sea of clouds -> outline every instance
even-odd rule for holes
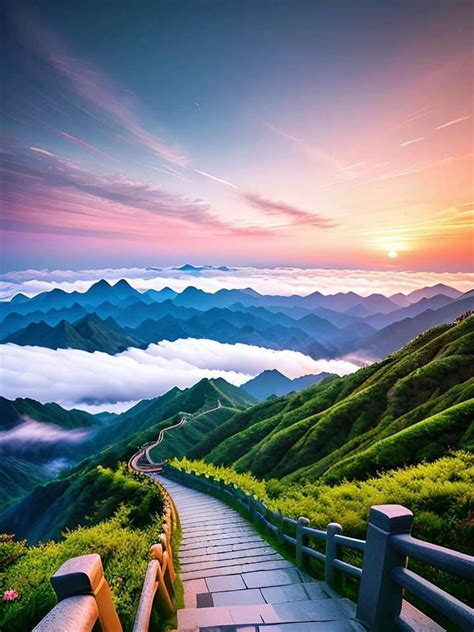
[[[203,378],[223,378],[235,385],[240,385],[267,369],[277,369],[292,379],[311,373],[329,372],[344,376],[358,369],[359,365],[346,359],[316,360],[299,352],[288,350],[273,350],[245,344],[225,344],[205,339],[181,339],[173,342],[165,341],[151,345],[146,349],[131,348],[117,355],[111,355],[101,352],[90,353],[74,349],[57,349],[7,344],[0,345],[0,354],[2,358],[2,395],[10,399],[21,397],[30,397],[43,403],[56,402],[67,408],[80,408],[92,412],[106,411],[121,412],[140,400],[156,397],[176,386],[183,388],[191,386]]]
[[[382,271],[365,270],[306,269],[287,267],[265,268],[241,267],[237,268],[204,266],[194,270],[183,270],[178,267],[161,268],[157,267],[83,270],[27,270],[0,274],[0,299],[7,300],[19,292],[30,296],[59,287],[66,291],[86,291],[93,283],[103,277],[112,283],[124,277],[138,290],[170,288],[180,292],[190,285],[212,293],[223,288],[229,289],[250,287],[263,294],[306,295],[316,291],[326,294],[353,291],[365,296],[375,292],[389,295],[399,292],[407,293],[418,288],[443,283],[465,292],[474,287],[474,274],[463,272],[419,272],[388,269]]]

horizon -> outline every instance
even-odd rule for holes
[[[388,297],[399,293],[407,295],[416,290],[444,285],[464,293],[474,289],[474,273],[435,273],[431,272],[341,269],[278,267],[271,268],[237,267],[184,264],[177,266],[162,268],[151,266],[145,268],[88,270],[18,270],[0,275],[0,302],[9,301],[17,294],[23,294],[29,298],[45,291],[61,289],[67,292],[85,292],[98,281],[105,280],[112,286],[123,279],[139,292],[150,290],[158,291],[167,288],[180,293],[190,287],[213,294],[221,290],[241,290],[250,289],[262,295],[307,296],[316,292],[326,295],[354,292],[364,298],[375,293]]]

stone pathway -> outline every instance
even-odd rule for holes
[[[316,582],[279,554],[255,532],[251,524],[220,500],[172,481],[160,475],[155,475],[173,497],[179,513],[183,534],[180,556],[185,608],[178,611],[178,632],[361,632],[365,629],[355,620],[355,606],[350,600],[338,597],[324,582]]]

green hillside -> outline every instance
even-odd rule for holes
[[[43,468],[36,466],[25,460],[17,457],[9,456],[0,456],[0,507],[6,503],[27,493],[37,485],[44,482],[48,478]]]
[[[230,384],[223,379],[208,379],[204,378],[191,387],[183,390],[176,387],[159,397],[149,400],[144,400],[126,412],[115,418],[113,425],[114,443],[148,429],[152,430],[151,440],[157,437],[152,434],[157,431],[157,424],[162,421],[172,419],[180,413],[185,412],[193,414],[199,411],[216,406],[219,400],[223,406],[238,409],[246,408],[254,404],[256,400],[241,389]],[[103,432],[98,434],[97,441],[99,445],[108,445],[110,441],[110,435],[108,427]]]
[[[149,548],[160,532],[163,501],[159,487],[146,477],[129,474],[123,466],[114,470],[99,467],[80,478],[64,493],[63,510],[59,517],[52,513],[47,518],[52,522],[51,535],[59,535],[58,528],[65,526],[73,528],[63,533],[60,541],[32,546],[9,535],[0,535],[0,592],[13,589],[18,590],[19,596],[14,602],[4,605],[0,613],[0,626],[3,632],[23,632],[31,629],[56,604],[56,598],[49,579],[64,561],[77,555],[97,553],[102,557],[106,577],[110,585],[114,602],[125,630],[131,631],[149,558]],[[36,494],[38,516],[50,507]],[[64,486],[65,481],[55,484]]]
[[[203,458],[215,464],[232,465],[239,471],[250,471],[258,477],[319,480],[334,483],[342,479],[364,479],[382,470],[436,459],[457,448],[474,449],[472,422],[474,415],[474,316],[450,325],[443,325],[427,331],[402,349],[382,361],[343,378],[333,378],[299,393],[264,403],[238,414],[210,434],[188,454],[194,458]]]
[[[193,414],[215,407],[220,400],[222,407],[206,414],[201,414],[175,432],[171,431],[155,456],[160,459],[185,455],[189,449],[210,432],[224,423],[254,401],[248,394],[220,379],[203,379],[195,385],[182,391],[176,388],[161,397],[140,403],[122,415],[114,416],[93,438],[90,443],[95,445],[95,452],[89,451],[90,456],[73,468],[65,472],[62,478],[37,487],[30,493],[0,512],[0,531],[13,532],[32,542],[57,537],[64,527],[72,528],[81,522],[81,512],[86,511],[94,485],[97,468],[102,466],[115,467],[119,461],[127,461],[141,445],[156,440],[161,430],[177,423],[183,412]],[[66,417],[69,411],[57,407]],[[91,498],[99,498],[96,493]]]
[[[19,423],[23,416],[29,417],[39,422],[54,424],[64,429],[89,428],[100,425],[97,418],[95,416],[80,410],[66,410],[57,404],[53,403],[43,404],[30,398],[19,398],[15,400],[9,400],[0,396],[0,429],[5,430]]]
[[[165,441],[151,451],[151,456],[155,462],[160,462],[172,457],[186,455],[191,449],[191,448],[210,432],[241,411],[234,408],[224,406],[208,413],[203,413],[198,416],[178,429],[167,432]]]

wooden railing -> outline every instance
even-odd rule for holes
[[[148,632],[150,620],[156,597],[159,597],[161,608],[168,616],[174,614],[174,587],[176,576],[174,565],[172,546],[172,537],[174,530],[178,524],[178,515],[172,498],[161,484],[157,481],[155,482],[161,487],[164,499],[164,508],[161,534],[158,543],[152,546],[150,552],[153,559],[149,563],[133,628],[133,632]]]
[[[110,589],[105,577],[100,556],[96,554],[91,554],[73,558],[65,562],[50,579],[58,599],[58,604],[42,619],[32,632],[91,632],[99,621],[102,632],[122,632],[122,627],[114,606]],[[167,616],[174,614],[174,585],[176,578],[172,547],[172,539],[173,533],[178,524],[178,515],[172,498],[161,485],[164,501],[162,521],[162,531],[156,544],[152,545],[149,553],[153,559],[149,562],[132,632],[148,632],[152,613],[159,599],[159,611]]]
[[[400,630],[408,632],[440,632],[445,629],[405,600],[404,596],[405,590],[445,617],[461,630],[468,632],[474,631],[474,610],[445,591],[437,587],[407,568],[408,556],[435,568],[472,582],[474,578],[474,558],[446,548],[413,538],[411,534],[413,513],[401,505],[387,505],[373,506],[370,511],[366,541],[342,535],[342,526],[336,523],[330,523],[326,530],[314,529],[307,518],[301,517],[296,520],[271,511],[265,504],[232,485],[211,477],[200,476],[165,465],[163,469],[164,476],[196,489],[210,493],[241,507],[255,524],[263,526],[280,542],[290,546],[293,551],[296,563],[301,568],[307,558],[316,559],[323,563],[325,580],[330,587],[335,587],[337,573],[341,572],[360,580],[357,608],[357,618],[371,632],[396,632]],[[348,548],[360,552],[363,556],[362,569],[341,559],[341,548]],[[314,540],[324,543],[324,553],[309,545]]]

